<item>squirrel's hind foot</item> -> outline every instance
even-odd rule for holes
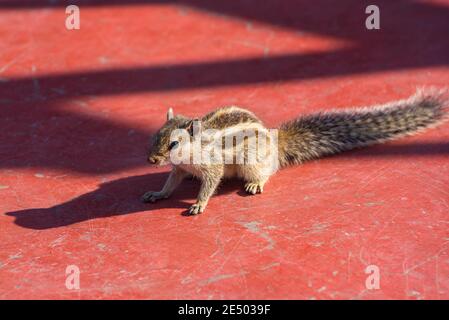
[[[259,183],[247,182],[249,183],[246,183],[244,188],[247,193],[255,195],[257,193],[262,193],[263,191],[263,184]]]
[[[201,203],[195,203],[189,208],[188,213],[190,215],[196,215],[201,213],[204,212],[206,205],[205,205]]]

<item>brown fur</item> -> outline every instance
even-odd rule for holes
[[[190,215],[203,212],[210,198],[223,178],[236,176],[245,180],[245,190],[251,194],[261,193],[270,175],[274,174],[278,167],[302,163],[305,161],[348,150],[383,142],[415,133],[438,124],[448,119],[448,100],[446,92],[434,90],[421,90],[408,99],[392,102],[384,105],[319,113],[303,116],[280,125],[278,135],[278,162],[275,169],[267,173],[262,162],[254,164],[182,164],[174,166],[162,190],[158,192],[149,191],[143,195],[143,201],[150,202],[169,197],[186,176],[195,176],[201,180],[201,186],[197,201],[189,210]],[[241,130],[251,127],[256,128],[257,138],[264,129],[262,122],[250,111],[235,107],[224,107],[209,113],[201,119],[202,129],[224,129],[232,127]],[[168,120],[155,136],[149,160],[152,164],[167,164],[170,154],[170,134],[174,129],[191,127],[193,120],[179,115],[174,117],[171,108],[167,115]]]
[[[304,116],[281,125],[279,135],[279,157],[281,166],[303,163],[305,161],[361,147],[383,142],[416,133],[423,129],[434,126],[447,119],[447,99],[445,91],[430,90],[421,90],[408,99],[388,103],[384,105],[365,108],[332,111]]]

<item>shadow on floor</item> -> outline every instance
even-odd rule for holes
[[[66,202],[49,208],[43,208],[29,209],[6,213],[6,215],[14,217],[17,225],[25,228],[41,230],[71,225],[83,221],[146,211],[159,210],[165,208],[181,208],[184,216],[187,209],[194,201],[199,189],[199,182],[191,179],[186,179],[170,198],[150,204],[141,203],[140,198],[143,193],[149,190],[159,190],[168,176],[167,172],[150,174],[123,178],[101,184],[97,189]],[[375,146],[360,150],[344,153],[342,157],[358,158],[387,157],[449,155],[449,143],[418,143],[416,144]],[[242,189],[243,182],[233,179],[222,183],[215,197],[234,192],[241,196],[247,196]]]
[[[30,229],[41,230],[66,226],[88,220],[135,213],[146,211],[145,214],[152,214],[148,211],[159,210],[166,208],[180,208],[181,214],[185,216],[188,208],[193,204],[199,189],[199,182],[191,179],[186,179],[170,198],[151,203],[142,203],[140,197],[148,190],[159,190],[168,176],[167,172],[150,174],[123,178],[101,184],[96,190],[89,192],[64,203],[48,208],[42,208],[28,209],[6,213],[7,216],[14,217],[16,225]],[[231,180],[222,183],[215,196],[219,196],[239,190],[236,194],[243,195],[241,181]],[[157,214],[164,214],[160,210]]]

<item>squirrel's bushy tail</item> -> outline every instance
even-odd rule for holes
[[[280,126],[278,139],[279,147],[279,161],[281,166],[295,164],[352,149],[383,142],[419,132],[423,129],[435,126],[448,119],[449,100],[446,90],[424,89],[418,90],[416,94],[407,99],[370,107],[333,111],[307,115],[285,123]]]

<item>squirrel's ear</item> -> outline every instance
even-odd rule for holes
[[[174,115],[173,113],[173,109],[171,108],[169,108],[167,112],[167,121],[173,119]]]
[[[190,120],[187,125],[186,128],[186,129],[192,137],[196,132],[194,132],[194,128],[196,125],[197,130],[200,130],[199,119],[197,118]]]

